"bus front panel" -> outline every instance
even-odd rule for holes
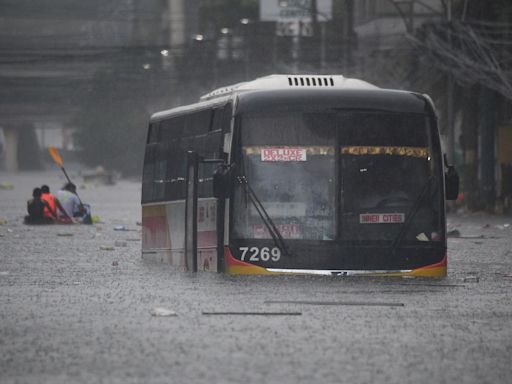
[[[227,260],[238,265],[233,271],[261,271],[341,271],[348,273],[388,273],[409,274],[415,270],[435,266],[436,275],[445,273],[446,246],[441,157],[438,134],[433,117],[428,114],[373,111],[315,110],[248,112],[239,117],[237,125],[238,151],[235,155],[237,174],[231,208],[231,229]]]

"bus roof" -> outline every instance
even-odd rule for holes
[[[218,106],[222,106],[233,98],[229,96],[223,96],[225,97],[220,97],[213,100],[200,101],[200,102],[188,105],[178,107],[167,110],[160,111],[152,114],[150,120],[151,122],[161,120],[165,118],[177,115],[186,114],[186,113]]]
[[[237,113],[251,111],[283,109],[292,107],[319,108],[374,110],[417,113],[433,112],[433,105],[428,97],[413,92],[383,89],[361,80],[346,78],[340,75],[272,75],[241,83],[217,89],[201,97],[200,102],[155,113],[151,117],[151,122],[177,115],[222,105],[233,99],[238,97]]]
[[[285,90],[257,91],[241,93],[238,97],[237,109],[236,113],[254,112],[259,111],[300,109],[305,110],[345,109],[354,110],[372,110],[409,113],[434,113],[433,106],[427,97],[416,93],[396,90],[377,89],[373,90],[365,89],[353,89],[341,90],[333,89],[301,90]]]
[[[378,87],[369,83],[358,79],[346,78],[341,75],[289,75],[275,74],[255,79],[251,81],[239,83],[224,87],[219,88],[201,97],[200,100],[209,100],[226,95],[231,95],[248,91],[263,90],[305,89],[336,89],[340,90],[351,89],[378,89]]]

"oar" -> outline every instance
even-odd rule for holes
[[[55,147],[49,147],[48,150],[52,158],[56,164],[60,167],[69,183],[72,183],[63,165],[63,163],[62,159],[57,150]],[[75,192],[75,193],[79,200],[81,205],[83,206],[83,204],[77,192]]]

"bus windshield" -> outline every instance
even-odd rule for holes
[[[432,153],[432,142],[426,115],[360,111],[298,112],[269,112],[247,113],[240,120],[240,171],[247,179],[284,239],[360,241],[393,241],[398,235],[408,216],[414,214],[413,224],[405,239],[412,241],[439,241],[440,227],[439,184],[429,182],[440,166]],[[243,239],[268,239],[270,234],[242,188],[238,184],[234,196],[233,237]]]

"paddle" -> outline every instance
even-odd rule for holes
[[[48,150],[52,158],[56,164],[60,167],[69,183],[72,183],[63,165],[63,163],[62,159],[60,155],[55,147],[49,147]],[[77,192],[75,190],[75,193],[79,200],[81,205],[83,206],[83,204]]]

